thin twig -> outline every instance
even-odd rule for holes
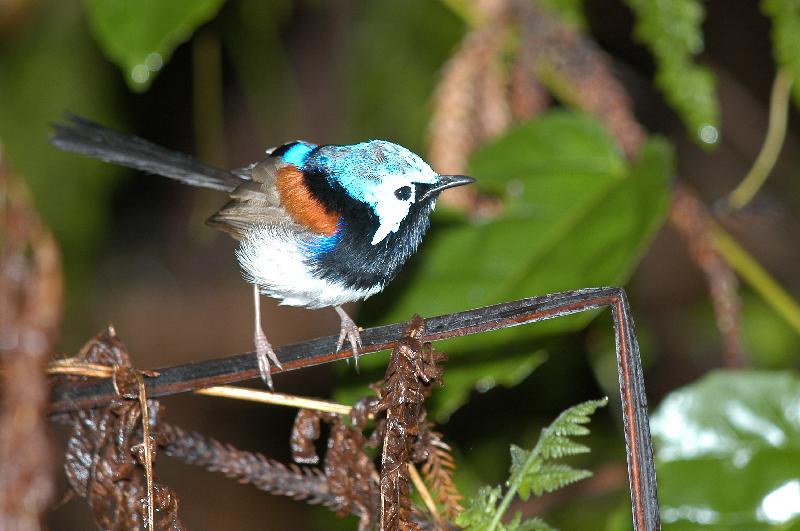
[[[710,238],[719,253],[741,277],[746,282],[800,335],[800,303],[787,292],[754,257],[749,254],[735,239],[720,226],[714,223],[710,229]]]
[[[148,529],[154,530],[154,494],[153,463],[150,433],[149,418],[149,412],[147,402],[146,390],[143,375],[137,371],[134,371],[138,389],[138,398],[140,406],[142,427],[143,443],[143,456],[147,488],[147,515]]]
[[[734,210],[743,208],[758,192],[766,181],[776,162],[779,154],[784,143],[788,119],[790,95],[793,79],[789,73],[784,70],[779,70],[776,75],[771,92],[769,118],[767,133],[762,148],[753,165],[739,185],[730,193],[727,199],[727,205]]]
[[[346,405],[330,401],[280,393],[261,391],[249,388],[233,386],[215,386],[207,388],[195,390],[194,393],[204,395],[270,404],[298,408],[309,409],[343,415],[349,415],[352,408]],[[109,378],[113,376],[113,367],[109,366],[66,360],[55,360],[50,363],[46,370],[46,374],[57,374],[104,378]]]
[[[409,462],[407,466],[410,478],[416,489],[432,516],[437,525],[442,526],[442,520],[432,496],[426,486],[416,467],[413,463]]]
[[[51,360],[46,368],[46,373],[52,375],[56,374],[81,376],[101,378],[110,378],[113,374],[114,368],[112,366],[74,361],[74,358]]]
[[[271,404],[305,409],[309,409],[343,415],[349,415],[352,408],[346,405],[329,401],[279,393],[255,390],[248,388],[232,386],[216,386],[193,391],[197,394]]]

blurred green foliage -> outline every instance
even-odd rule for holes
[[[111,177],[119,170],[87,158],[81,158],[53,149],[48,142],[51,122],[60,118],[65,111],[78,112],[108,123],[115,123],[113,87],[113,72],[105,62],[89,36],[78,0],[65,0],[48,3],[31,15],[31,19],[21,30],[6,38],[5,45],[0,50],[0,137],[9,166],[26,179],[39,210],[63,248],[68,294],[75,293],[90,266],[97,242],[104,235],[110,207],[109,198],[117,182]]]
[[[293,2],[289,0],[277,0],[266,2],[259,0],[239,0],[231,5],[231,15],[221,21],[225,47],[242,91],[253,122],[262,145],[272,145],[288,138],[296,138],[302,135],[308,119],[306,110],[301,104],[296,80],[289,59],[282,47],[280,31],[290,18]]]
[[[430,100],[438,79],[440,70],[464,32],[464,23],[440,3],[427,0],[410,0],[403,2],[369,2],[362,4],[355,16],[355,30],[345,37],[348,52],[343,60],[342,71],[345,84],[341,130],[344,137],[336,142],[358,141],[365,138],[382,137],[402,144],[419,153],[424,150],[425,131],[431,115]]]
[[[197,27],[214,17],[225,0],[139,0],[132,2],[125,0],[87,0],[85,5],[91,29],[96,41],[107,56],[119,66],[129,87],[137,91],[146,90],[155,75],[170,58],[175,47],[189,39]]]
[[[800,54],[797,50],[800,50],[800,0],[762,0],[761,5],[762,11],[772,19],[772,40],[775,59],[778,65],[787,70],[795,82],[793,92],[796,105],[800,108]]]
[[[715,529],[791,529],[800,529],[800,377],[792,372],[739,371],[716,371],[698,381],[668,395],[654,413],[651,424],[657,451],[659,493],[664,530]]]
[[[539,4],[554,12],[560,17],[579,28],[585,28],[587,24],[584,12],[584,4],[583,0],[542,0]]]
[[[704,9],[700,0],[676,0],[662,1],[640,0],[625,0],[637,16],[633,34],[651,50],[656,62],[655,83],[663,92],[667,100],[681,116],[692,137],[702,145],[708,146],[718,143],[719,113],[714,76],[709,69],[696,65],[692,59],[703,50],[704,40],[701,27],[704,16]]]

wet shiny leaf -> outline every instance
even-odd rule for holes
[[[664,530],[713,529],[796,529],[800,527],[800,387],[800,376],[791,372],[745,371],[719,371],[668,395],[656,411],[651,422],[657,452],[659,492]]]

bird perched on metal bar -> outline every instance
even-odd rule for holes
[[[253,284],[255,311],[255,344],[261,378],[271,387],[270,363],[282,367],[262,329],[260,315],[260,294],[273,297],[282,304],[311,308],[334,307],[342,321],[337,350],[341,349],[347,338],[356,361],[361,343],[358,327],[342,308],[342,304],[364,299],[383,290],[418,247],[429,226],[429,219],[441,191],[475,181],[467,176],[437,174],[425,161],[404,147],[387,141],[373,140],[351,145],[316,145],[298,140],[266,151],[267,158],[241,169],[228,172],[130,135],[111,130],[74,115],[65,124],[56,125],[51,141],[58,148],[177,180],[186,184],[228,192],[230,200],[206,222],[240,241],[235,253],[246,280]]]

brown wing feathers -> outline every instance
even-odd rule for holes
[[[293,221],[311,232],[329,236],[336,232],[339,221],[339,215],[328,211],[320,200],[313,196],[305,184],[302,172],[293,165],[283,165],[276,167],[275,160],[267,159],[252,169],[252,181],[243,182],[231,194],[231,200],[207,221],[209,225],[229,234],[237,239],[241,239],[249,227]]]

